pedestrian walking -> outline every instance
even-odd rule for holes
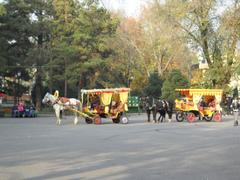
[[[234,118],[234,126],[238,126],[238,118],[239,112],[240,104],[237,98],[235,97],[233,101],[232,102],[231,107],[233,112]]]

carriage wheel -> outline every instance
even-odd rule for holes
[[[184,119],[184,113],[182,112],[177,112],[176,115],[176,119],[178,122],[182,122]]]
[[[222,114],[220,112],[216,112],[213,116],[213,120],[216,122],[221,122],[222,118]]]
[[[88,124],[92,124],[93,122],[94,121],[90,118],[86,117],[85,120],[86,123]]]
[[[127,116],[124,114],[120,117],[120,120],[123,125],[124,124],[128,124],[129,120]]]
[[[116,124],[120,123],[120,118],[118,117],[113,119],[112,118],[113,123],[117,123]]]
[[[113,123],[117,123],[116,124],[120,123],[121,118],[120,120],[121,116],[121,114],[118,114],[116,118],[112,118]]]
[[[94,116],[94,123],[98,125],[102,123],[101,118],[100,116],[96,116],[95,118]]]
[[[194,113],[189,112],[188,114],[187,112],[187,117],[186,117],[188,122],[191,123],[193,123],[196,119],[196,117]]]

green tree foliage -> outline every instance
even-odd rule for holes
[[[118,23],[117,19],[111,17],[111,16],[105,9],[100,6],[98,1],[92,1],[88,0],[81,4],[82,7],[80,13],[77,24],[76,23],[77,29],[74,35],[74,46],[79,47],[80,52],[80,59],[74,63],[72,67],[81,67],[79,68],[70,68],[71,72],[77,72],[81,75],[80,79],[83,84],[79,84],[80,88],[84,87],[87,88],[92,88],[97,85],[103,87],[108,84],[109,78],[106,77],[110,63],[111,57],[113,54],[113,50],[110,43],[115,34]],[[70,72],[69,76],[73,78]]]
[[[0,4],[0,74],[1,84],[6,82],[8,94],[17,96],[27,90],[22,84],[34,84],[34,98],[39,109],[41,98],[47,89],[52,92],[56,89],[60,90],[60,96],[77,96],[82,88],[97,88],[129,86],[138,93],[146,93],[153,96],[174,99],[174,88],[189,87],[189,82],[180,72],[184,74],[188,73],[187,67],[191,67],[191,63],[199,57],[207,62],[209,67],[203,75],[204,87],[218,87],[226,89],[232,77],[240,71],[238,47],[240,27],[239,1],[232,0],[230,5],[223,13],[218,13],[217,9],[221,0],[186,0],[182,1],[176,0],[156,0],[149,2],[138,19],[128,18],[109,13],[98,0],[6,0]],[[181,71],[170,71],[177,68]]]
[[[28,5],[27,1],[19,0],[9,0],[5,2],[4,7],[6,11],[4,15],[0,16],[0,42],[1,40],[0,47],[0,57],[2,64],[0,70],[1,75],[6,83],[7,87],[6,91],[11,95],[18,96],[22,94],[25,89],[18,81],[26,81],[30,78],[26,69],[24,66],[26,61],[28,51],[31,46],[31,43],[29,38],[31,35],[30,25],[31,23],[29,16],[31,9]]]
[[[51,30],[49,25],[53,14],[51,1],[39,0],[33,0],[29,2],[29,6],[31,7],[31,34],[32,32],[31,39],[32,46],[31,48],[28,52],[28,61],[27,63],[33,68],[35,73],[32,75],[34,75],[35,83],[33,89],[35,90],[34,95],[33,93],[37,109],[41,109],[41,101],[42,97],[45,92],[42,91],[43,87],[43,83],[45,78],[44,76],[45,76],[44,70],[46,70],[46,67],[44,68],[45,65],[49,60],[51,56],[50,43]]]
[[[4,7],[3,3],[0,3],[0,16],[6,13],[6,11]]]
[[[161,91],[163,83],[163,81],[159,76],[157,72],[155,72],[150,75],[148,84],[144,91],[144,94],[150,96],[157,98],[159,98],[160,97],[162,93]]]
[[[185,76],[178,70],[172,70],[167,76],[165,81],[164,82],[161,90],[162,92],[162,98],[165,99],[175,100],[176,98],[176,96],[175,89],[182,88],[188,88],[190,87],[190,83],[186,76]]]
[[[51,14],[50,13],[50,1],[40,0],[9,0],[5,2],[4,7],[6,9],[6,13],[0,17],[1,23],[0,31],[1,35],[1,47],[0,57],[5,66],[2,66],[2,75],[7,83],[8,84],[4,87],[8,87],[7,91],[9,95],[20,96],[30,88],[28,87],[24,88],[22,85],[24,81],[28,81],[32,78],[31,82],[35,81],[36,91],[36,98],[37,107],[39,110],[41,103],[41,98],[42,94],[41,90],[42,86],[43,74],[41,67],[47,61],[45,44],[49,41],[50,36],[49,33],[49,25],[48,25]]]
[[[9,80],[7,87],[9,87],[8,94],[16,94],[16,89],[19,81],[28,81],[31,74],[34,85],[34,94],[38,108],[40,108],[41,98],[43,94],[43,86],[47,86],[50,90],[59,89],[62,95],[68,96],[68,85],[72,86],[70,93],[75,93],[82,88],[109,87],[116,85],[118,81],[111,76],[109,69],[111,69],[112,57],[114,55],[111,43],[116,31],[118,24],[118,20],[114,18],[101,6],[97,0],[87,0],[83,1],[67,0],[53,0],[49,1],[41,0],[8,0],[2,5],[6,11],[5,15],[1,7],[0,26],[0,57],[2,65],[0,68],[0,74],[5,80]]]
[[[63,1],[59,0],[57,1],[53,1],[55,12],[53,23],[53,29],[54,27],[52,43],[56,53],[54,59],[55,64],[59,65],[63,74],[57,73],[63,77],[58,76],[58,80],[68,79],[68,83],[76,89],[84,88],[105,87],[110,86],[109,81],[111,80],[109,75],[107,75],[113,49],[111,48],[110,41],[115,33],[118,23],[116,19],[112,18],[110,14],[106,10],[100,6],[98,1],[84,1],[80,3],[79,1]]]
[[[53,64],[58,66],[52,70],[54,74],[57,74],[53,78],[61,84],[63,84],[63,87],[59,89],[64,89],[64,94],[61,95],[67,96],[68,94],[68,82],[66,73],[67,69],[68,66],[72,63],[73,59],[73,58],[76,54],[77,53],[73,46],[75,27],[75,23],[77,22],[79,5],[76,1],[72,0],[53,0],[53,3],[54,17],[52,21],[52,37],[51,42],[53,49],[53,59],[50,61],[54,60],[49,65]]]

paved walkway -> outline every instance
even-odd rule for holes
[[[240,174],[240,127],[233,127],[233,120],[231,116],[226,116],[221,123],[202,121],[190,124],[186,122],[179,123],[175,121],[161,124],[146,123],[146,116],[135,114],[130,117],[130,124],[126,125],[118,124],[113,124],[107,119],[103,125],[89,125],[82,122],[76,126],[73,125],[73,117],[69,116],[65,118],[62,126],[55,126],[55,117],[21,118],[0,118],[0,179],[57,179],[116,180],[128,179],[131,180],[152,180],[150,179],[162,180],[239,180]]]

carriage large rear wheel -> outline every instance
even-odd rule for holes
[[[93,118],[95,124],[100,125],[98,124],[102,124],[102,121],[100,116],[97,116]]]
[[[221,122],[222,118],[222,114],[220,112],[216,112],[213,116],[213,120],[216,122]]]
[[[112,119],[113,123],[117,123],[116,124],[120,123],[120,117],[116,117],[118,118],[114,118]]]
[[[189,113],[188,111],[187,116],[186,118],[189,123],[192,123],[196,121],[196,117],[194,113],[190,112]]]
[[[176,119],[178,122],[182,122],[184,119],[184,112],[177,112],[176,115]]]

